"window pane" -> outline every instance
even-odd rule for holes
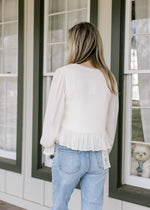
[[[17,54],[16,49],[5,49],[4,54],[4,73],[16,73],[17,71]]]
[[[17,46],[17,23],[7,23],[9,24],[4,24],[4,48],[16,48]]]
[[[131,37],[131,41],[130,58],[130,69],[134,70],[139,69],[150,69],[150,58],[150,35],[140,35],[138,36],[133,36]]]
[[[2,69],[2,50],[0,50],[0,74],[1,74],[3,70]]]
[[[2,0],[0,0],[0,22],[2,22]]]
[[[139,97],[139,86],[133,86],[132,89],[132,106],[140,106]]]
[[[149,86],[150,82],[150,74],[136,74],[136,75],[135,77],[135,73],[133,77],[132,75],[132,105],[135,106],[147,107],[150,108],[150,84]]]
[[[51,41],[50,39],[50,35],[48,35],[48,42],[53,42],[51,43],[58,42],[63,42],[65,39],[65,15],[63,14],[59,14],[61,15],[57,15],[51,16],[49,18],[49,29],[48,34],[51,34]]]
[[[131,1],[132,6],[131,13],[131,32],[132,34],[143,33],[149,33],[150,31],[150,9],[149,11],[150,0],[134,0],[136,1]]]
[[[2,25],[0,25],[0,48],[2,48]]]
[[[141,109],[132,109],[132,141],[144,141],[143,131],[141,117]]]
[[[139,84],[138,79],[138,74],[132,74],[132,85],[138,85]]]
[[[7,88],[6,91],[6,114],[7,112],[6,118],[7,128],[6,126],[7,131],[7,135],[6,140],[7,138],[6,145],[6,149],[12,151],[16,151],[16,130],[17,112],[17,83],[16,78],[9,78],[7,79],[6,80],[7,83],[6,88]]]
[[[4,3],[4,21],[17,20],[17,0],[5,0]]]
[[[143,107],[149,107],[150,109],[150,74],[140,74],[138,75],[139,79],[139,91],[140,101],[140,105]]]
[[[65,11],[66,5],[66,0],[60,0],[62,1],[58,0],[49,0],[49,13],[52,13]]]
[[[149,130],[150,122],[150,109],[144,109],[136,108],[132,108],[132,141],[139,141],[146,142],[150,143],[150,128]]]
[[[70,0],[68,2],[68,9],[71,10],[83,8],[87,8],[87,0],[78,0],[74,1]]]
[[[48,45],[47,50],[47,72],[51,72],[51,47],[52,46]]]
[[[3,149],[4,148],[5,134],[5,130],[6,122],[5,117],[6,113],[5,108],[5,92],[6,94],[5,87],[5,79],[0,77],[0,149]]]
[[[8,151],[16,151],[16,130],[17,110],[17,83],[16,78],[6,78],[2,77],[4,78],[0,78],[0,99],[1,97],[0,104],[0,129],[1,131],[0,136],[0,147]]]
[[[16,159],[16,138],[17,132],[16,128],[17,116],[17,76],[11,74],[17,74],[18,68],[18,0],[0,0],[0,22],[3,24],[0,24],[0,156],[5,158]],[[5,73],[9,74],[9,76],[4,76]]]
[[[67,28],[69,29],[71,27],[75,24],[81,21],[87,21],[87,10],[82,10],[84,11],[77,11],[68,13],[68,24]]]
[[[64,64],[64,55],[65,57],[64,53],[65,49],[65,45],[63,44],[55,44],[57,45],[52,45],[51,49],[52,53],[51,61],[52,67],[51,66],[52,71],[55,71],[56,69]]]
[[[138,143],[136,144],[132,143],[131,146],[131,167],[130,171],[131,175],[138,176],[146,178],[150,178],[149,173],[150,157],[150,145],[144,144],[138,144]]]

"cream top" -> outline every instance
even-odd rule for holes
[[[116,129],[118,113],[118,109],[119,105],[118,95],[112,94],[108,88],[106,82],[105,78],[103,74],[99,69],[87,67],[80,64],[75,64],[71,64],[65,65],[57,69],[54,73],[49,93],[43,124],[42,137],[41,135],[40,143],[44,148],[43,154],[47,155],[54,154],[54,147],[56,142],[62,145],[73,149],[86,151],[89,150],[97,151],[99,150],[103,150],[103,154],[104,168],[110,167],[109,154],[112,148],[114,141]],[[117,83],[116,85],[116,91],[117,89]]]

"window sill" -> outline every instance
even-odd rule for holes
[[[120,200],[129,202],[144,206],[149,207],[150,207],[150,190],[142,188],[129,185],[128,185],[125,184],[120,187],[115,189],[109,188],[109,197],[115,198]]]

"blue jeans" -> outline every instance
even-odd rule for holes
[[[105,180],[108,170],[103,168],[102,151],[84,151],[74,150],[65,146],[60,145],[55,143],[54,156],[52,166],[52,206],[51,210],[68,210],[68,203],[70,199],[72,193],[80,180],[81,198],[81,210],[102,210],[103,205],[104,191],[104,186]]]

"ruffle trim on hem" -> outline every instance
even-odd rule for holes
[[[80,150],[85,150],[83,151],[92,150],[94,151],[99,150],[106,150],[108,149],[110,151],[112,147],[112,142],[113,142],[106,130],[102,133],[86,132],[78,132],[61,126],[59,134],[56,140],[56,142],[61,144],[62,145],[67,146],[73,149]]]

